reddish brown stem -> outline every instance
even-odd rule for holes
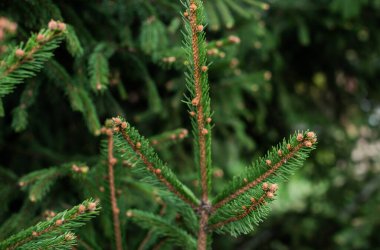
[[[211,213],[213,213],[218,209],[232,200],[236,199],[236,198],[250,189],[256,186],[262,182],[271,175],[285,163],[291,158],[304,146],[304,142],[299,142],[301,143],[296,146],[286,155],[278,162],[270,168],[263,174],[253,181],[248,183],[244,186],[225,198],[214,205],[213,206],[211,210]]]
[[[122,250],[122,242],[119,217],[120,211],[117,205],[116,192],[115,193],[114,171],[114,165],[116,164],[116,160],[113,155],[113,134],[109,132],[108,139],[108,177],[109,181],[110,197],[112,209],[113,217],[114,235],[115,239],[116,247],[117,250]]]
[[[141,151],[137,148],[135,144],[130,137],[123,128],[119,127],[119,128],[124,139],[126,140],[133,150],[140,158],[146,166],[148,170],[154,174],[157,178],[160,181],[173,193],[185,202],[190,205],[193,209],[197,208],[196,204],[195,204],[187,198],[174,187],[165,177],[161,172],[155,171],[157,170],[153,165]]]
[[[265,203],[265,200],[266,194],[264,194],[256,201],[252,204],[251,203],[250,207],[245,209],[243,213],[239,214],[238,215],[225,220],[211,225],[207,228],[210,230],[214,230],[223,226],[229,223],[240,220],[244,218],[249,215],[252,211],[256,210],[258,207],[259,206]]]
[[[198,250],[205,250],[207,246],[207,234],[206,227],[208,223],[209,214],[208,185],[207,163],[206,148],[206,135],[204,132],[205,127],[204,112],[202,102],[201,70],[201,66],[199,60],[198,33],[197,13],[196,10],[197,6],[193,0],[190,0],[190,22],[192,37],[192,50],[194,70],[195,99],[196,101],[192,103],[196,105],[197,113],[198,136],[199,154],[199,163],[201,179],[201,184],[202,194],[201,205],[199,209],[200,215],[200,222],[198,236]]]

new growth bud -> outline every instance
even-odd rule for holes
[[[301,142],[304,138],[303,134],[299,133],[297,136],[297,141]]]
[[[15,53],[16,57],[20,58],[24,56],[25,54],[24,50],[20,49],[16,49]]]
[[[90,202],[89,204],[88,202],[87,209],[90,211],[94,211],[95,210],[97,205],[96,202]]]

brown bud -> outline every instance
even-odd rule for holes
[[[139,149],[140,149],[142,145],[140,144],[142,143],[138,142],[136,144],[136,148]]]
[[[42,34],[38,34],[36,38],[37,41],[40,42],[44,41],[45,40],[45,36]]]
[[[199,103],[199,98],[194,98],[192,101],[192,105],[195,106],[197,106]]]
[[[33,237],[37,237],[39,234],[35,231],[33,231],[32,234]]]
[[[297,136],[297,141],[301,142],[302,141],[304,137],[303,138],[303,134],[299,133]]]
[[[132,217],[133,215],[132,211],[128,210],[126,213],[127,217]]]
[[[243,180],[246,184],[248,182],[247,178],[244,178]]]
[[[194,117],[196,113],[194,111],[190,111],[192,112],[189,112],[190,116]]]
[[[79,172],[80,170],[80,168],[75,164],[73,164],[72,167],[71,167],[74,172]]]
[[[102,88],[102,84],[99,82],[97,82],[96,85],[96,89],[100,91]]]
[[[267,159],[266,162],[267,165],[270,166],[271,166],[272,163],[271,160]]]
[[[310,141],[305,141],[304,144],[304,146],[308,147],[312,147],[312,142]]]
[[[57,26],[58,30],[63,31],[66,29],[66,24],[62,22],[58,22]]]
[[[265,192],[268,188],[269,186],[269,184],[265,182],[265,183],[262,184],[262,188]]]
[[[307,137],[311,139],[314,138],[315,138],[315,133],[313,132],[308,132],[307,135]]]
[[[222,47],[223,45],[223,41],[217,41],[216,44],[217,47]]]
[[[170,138],[173,140],[175,140],[177,138],[176,134],[172,134],[171,136],[170,134]]]
[[[287,149],[290,150],[292,149],[290,148],[292,148],[290,144],[287,144]]]
[[[191,11],[195,11],[197,9],[197,5],[193,3],[190,5],[190,9]]]
[[[63,224],[63,220],[59,219],[57,221],[56,219],[55,225],[59,226]]]
[[[80,213],[84,213],[86,209],[86,208],[82,203],[80,206],[79,204],[78,211]]]
[[[48,28],[51,30],[56,30],[58,27],[58,23],[56,21],[52,20],[50,20],[48,24]]]
[[[240,43],[240,38],[236,36],[235,36],[232,35],[228,37],[228,41],[231,43],[237,44]]]
[[[212,119],[211,117],[208,117],[206,120],[207,123],[211,123]]]
[[[188,17],[189,15],[190,14],[186,11],[183,13],[184,17]]]
[[[120,125],[122,122],[122,121],[119,117],[116,117],[112,118],[112,119],[116,125]]]
[[[278,150],[278,155],[281,156],[282,156],[282,150]]]
[[[161,169],[155,169],[155,173],[157,174],[161,174]]]
[[[274,198],[274,194],[273,193],[269,191],[269,192],[266,193],[266,195],[268,198],[273,199]]]
[[[247,208],[247,207],[243,205],[242,208],[244,210],[248,209]]]
[[[16,49],[15,53],[16,57],[20,58],[24,56],[25,54],[24,50],[20,49]]]
[[[253,203],[257,202],[256,201],[256,199],[252,197],[251,196],[250,201]]]
[[[204,72],[208,71],[208,67],[207,66],[203,66],[202,65],[201,70]]]
[[[110,164],[115,165],[117,163],[117,159],[113,157],[114,158],[110,158],[110,160],[109,158]]]
[[[120,128],[118,127],[114,127],[113,130],[113,132],[117,133],[120,132]]]
[[[270,191],[274,193],[275,192],[278,190],[278,185],[276,184],[271,184],[270,187]]]
[[[127,128],[127,123],[126,122],[122,122],[121,125],[122,128],[125,129]]]
[[[90,202],[89,204],[88,202],[87,209],[90,211],[94,211],[95,210],[97,205],[96,202]]]
[[[205,128],[203,128],[201,132],[204,136],[205,135],[208,134],[208,130]]]
[[[199,32],[203,31],[204,27],[203,25],[198,25],[197,28],[198,33]]]

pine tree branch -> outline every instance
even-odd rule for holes
[[[49,22],[49,29],[43,29],[37,34],[32,35],[24,46],[19,45],[19,48],[13,50],[3,61],[0,68],[0,97],[12,92],[16,84],[21,83],[26,78],[34,76],[42,67],[44,62],[45,62],[53,56],[52,52],[59,44],[63,38],[63,34],[65,34],[66,25],[61,22],[52,21]]]
[[[126,122],[121,122],[119,118],[114,118],[115,126],[116,131],[121,133],[122,137],[127,143],[133,151],[142,161],[146,167],[148,171],[170,191],[179,198],[186,203],[191,206],[194,210],[197,209],[197,203],[185,196],[184,193],[177,189],[175,185],[167,178],[166,178],[164,169],[159,168],[154,166],[154,165],[142,151],[142,142],[135,142],[126,131],[127,126],[128,126]]]
[[[188,39],[185,43],[187,51],[188,60],[192,63],[187,77],[188,85],[192,97],[190,109],[190,114],[194,119],[192,120],[195,143],[196,158],[200,171],[200,179],[202,196],[199,211],[200,216],[198,236],[198,250],[205,250],[207,247],[207,234],[206,227],[208,223],[210,208],[209,195],[211,184],[211,127],[209,123],[211,122],[210,111],[210,102],[208,90],[209,86],[207,76],[208,68],[206,64],[206,47],[203,22],[204,18],[203,7],[203,2],[200,0],[191,0],[187,2],[186,9],[184,16],[187,22],[185,39]]]
[[[250,214],[252,212],[258,208],[258,206],[265,204],[265,198],[269,197],[267,193],[264,193],[258,200],[254,199],[251,205],[247,208],[248,207],[243,207],[244,212],[237,215],[228,219],[224,220],[214,224],[208,226],[208,230],[214,230],[218,228],[222,227],[227,224],[233,222],[240,220],[244,218]]]
[[[120,222],[119,218],[120,210],[118,207],[117,202],[115,190],[114,171],[114,167],[116,163],[116,159],[113,155],[113,134],[111,129],[107,129],[108,143],[108,175],[109,183],[110,195],[112,210],[113,218],[114,234],[116,245],[116,249],[118,250],[122,250],[122,241],[120,227]]]
[[[305,144],[306,138],[288,152],[290,153],[284,155],[281,159],[280,161],[279,161],[270,168],[263,174],[254,180],[248,183],[244,186],[215,204],[212,206],[211,211],[212,214],[216,212],[218,209],[231,201],[235,199],[249,190],[263,182],[264,180],[270,176],[275,173],[275,171],[281,167],[282,166],[298,152],[301,148],[306,147]]]
[[[34,240],[38,239],[40,237],[49,238],[53,238],[66,233],[68,231],[74,228],[84,225],[84,222],[90,220],[93,216],[98,214],[100,208],[97,203],[90,200],[88,200],[79,205],[58,214],[51,219],[47,221],[40,222],[36,225],[24,230],[0,243],[0,249],[13,250],[18,248],[22,246],[27,248],[28,244],[34,244]],[[46,246],[40,246],[45,249],[49,246],[48,245],[44,245]],[[47,241],[46,244],[50,244]]]

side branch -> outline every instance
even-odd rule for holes
[[[248,183],[244,186],[232,194],[228,196],[214,205],[211,210],[211,213],[213,213],[218,209],[232,200],[236,199],[236,198],[250,189],[258,185],[271,175],[291,158],[303,147],[305,147],[304,142],[301,142],[296,146],[286,155],[278,162],[270,168],[263,174],[253,181]]]
[[[261,205],[265,204],[265,199],[267,196],[267,194],[263,194],[258,200],[253,200],[252,204],[247,208],[248,207],[243,206],[244,212],[235,216],[217,223],[208,226],[208,230],[214,230],[223,226],[229,223],[231,223],[242,219],[249,215],[249,214],[255,210]]]
[[[60,31],[62,32],[52,34],[48,37],[42,39],[44,40],[39,41],[38,45],[34,47],[24,55],[22,59],[18,61],[14,64],[5,70],[3,74],[0,77],[1,78],[5,78],[19,67],[26,62],[34,60],[33,59],[33,55],[36,53],[46,44],[62,34],[64,32]]]
[[[123,130],[122,124],[119,124],[117,128],[121,132],[122,136],[127,142],[133,150],[140,158],[146,166],[149,171],[155,175],[157,179],[163,183],[168,189],[178,197],[191,206],[194,210],[197,209],[197,205],[191,201],[187,198],[172,185],[165,177],[161,172],[161,169],[157,168],[154,168],[153,164],[148,160],[146,156],[142,153],[140,149],[140,145],[135,144],[133,141],[124,129]]]
[[[122,241],[120,227],[120,222],[119,217],[120,211],[117,205],[116,193],[115,192],[114,171],[114,166],[116,163],[116,158],[114,158],[113,153],[113,134],[111,129],[107,129],[108,143],[108,177],[109,181],[110,197],[112,209],[113,216],[114,234],[115,239],[116,247],[117,250],[122,250]]]

